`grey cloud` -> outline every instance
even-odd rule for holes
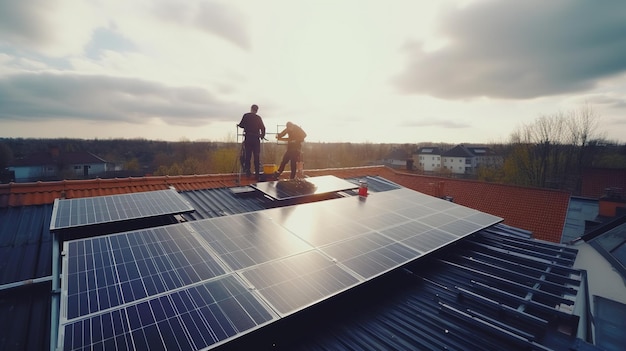
[[[245,50],[250,49],[251,45],[244,15],[232,7],[217,1],[207,1],[201,2],[197,5],[185,2],[166,0],[155,3],[154,11],[161,19],[185,25],[190,25],[219,36]]]
[[[523,99],[587,90],[594,87],[599,80],[626,71],[626,7],[621,0],[612,0],[599,2],[591,0],[578,1],[560,0],[547,1],[531,0],[527,1],[494,1],[484,2],[455,11],[443,18],[441,34],[449,40],[449,45],[437,51],[427,52],[415,43],[405,48],[409,59],[409,64],[395,82],[400,89],[407,93],[427,94],[443,98],[459,98],[485,96],[502,98]]]
[[[194,87],[170,87],[158,83],[138,79],[68,74],[19,74],[0,78],[0,120],[31,120],[64,119],[119,121],[141,124],[152,118],[158,118],[171,125],[191,126],[208,124],[212,121],[220,121],[236,119],[241,114],[238,107],[220,101],[203,89]]]
[[[8,0],[0,0],[0,42],[4,41],[16,43],[21,43],[29,45],[35,45],[43,43],[50,39],[51,32],[47,25],[45,16],[53,3],[45,0],[20,1]]]
[[[621,96],[598,95],[587,99],[581,103],[587,103],[593,106],[606,106],[618,110],[626,110],[626,97]]]

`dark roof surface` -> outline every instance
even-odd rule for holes
[[[241,349],[241,345],[278,349],[431,349],[435,348],[458,349],[504,349],[512,347],[523,349],[566,349],[575,345],[580,350],[595,348],[572,336],[576,318],[569,312],[579,283],[579,272],[571,268],[577,251],[559,245],[526,238],[530,234],[501,224],[491,229],[482,231],[398,271],[339,296],[337,301],[324,303],[266,328],[262,328],[234,342],[225,344],[223,348]],[[0,259],[7,283],[17,280],[23,282],[22,287],[0,290],[0,316],[15,315],[14,319],[3,318],[0,327],[0,349],[21,350],[46,349],[50,339],[50,282],[28,284],[27,279],[49,274],[50,248],[47,244],[51,205],[0,208],[0,235],[13,238],[1,241],[4,252],[19,251],[10,261],[3,253]],[[198,211],[185,217],[190,220],[254,211],[266,208],[268,199],[236,195],[226,187],[212,189],[180,191]],[[380,177],[368,177],[369,190],[373,192],[398,188],[399,184]],[[348,179],[356,184],[361,177]],[[16,273],[23,264],[25,273]],[[12,227],[17,224],[20,229],[18,234]],[[28,248],[32,244],[39,249]]]
[[[423,147],[419,149],[417,153],[421,155],[427,154],[430,155],[441,155],[441,151],[439,147]]]

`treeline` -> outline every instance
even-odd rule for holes
[[[239,171],[239,157],[242,145],[234,142],[182,141],[172,142],[141,139],[39,139],[5,138],[0,140],[0,169],[4,169],[13,161],[38,152],[48,152],[54,147],[62,153],[82,151],[89,152],[101,158],[118,169],[120,173],[132,175],[171,175],[225,173],[233,173]],[[393,146],[389,144],[358,143],[305,143],[302,151],[306,168],[348,167],[365,165],[382,159],[389,153]],[[262,143],[261,162],[279,164],[286,147],[274,141]]]
[[[608,141],[599,130],[600,120],[591,108],[585,107],[575,111],[541,116],[531,123],[518,126],[511,135],[508,143],[486,144],[505,160],[502,167],[481,167],[475,172],[461,177],[501,183],[567,190],[574,194],[579,194],[583,169],[590,167],[613,168],[626,168],[626,144]],[[87,151],[103,159],[115,170],[108,176],[181,175],[226,173],[234,173],[239,171],[240,144],[233,142],[188,141],[184,140],[173,142],[138,139],[46,139],[0,138],[0,171],[5,169],[11,162],[37,152],[45,152],[55,148],[62,152]],[[303,149],[305,169],[351,167],[382,163],[394,149],[402,149],[409,159],[420,147],[438,147],[444,152],[456,145],[439,143],[391,144],[359,143],[316,143],[306,142]],[[262,142],[261,164],[278,164],[286,147],[274,141]],[[441,176],[458,176],[445,169],[440,169],[434,174]],[[412,172],[421,173],[417,161]]]

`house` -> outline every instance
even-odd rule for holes
[[[437,170],[442,167],[441,158],[441,152],[440,148],[436,147],[421,147],[413,157],[415,161],[424,172],[432,172]]]
[[[503,164],[503,158],[487,147],[475,146],[460,144],[442,154],[442,166],[455,174],[475,174],[479,166],[490,167],[501,167]]]
[[[409,154],[406,150],[399,148],[393,148],[389,154],[383,159],[383,164],[387,166],[396,169],[404,168],[402,169],[412,168],[412,164],[413,160]]]
[[[580,313],[586,311],[586,272],[577,266],[579,251],[566,245],[533,238],[535,233],[509,225],[504,216],[462,205],[482,193],[492,193],[493,199],[486,194],[474,204],[483,208],[515,207],[529,223],[548,223],[547,231],[558,230],[558,234],[542,233],[560,239],[568,200],[560,192],[516,187],[497,186],[492,189],[480,182],[426,177],[382,167],[359,167],[343,169],[307,170],[309,177],[334,176],[356,185],[364,178],[369,183],[370,198],[360,198],[356,189],[347,189],[304,201],[294,200],[283,205],[247,189],[248,181],[229,174],[216,175],[79,180],[45,183],[0,185],[0,314],[14,317],[0,319],[0,349],[23,350],[56,348],[56,336],[62,336],[61,349],[82,345],[104,347],[140,348],[142,342],[160,349],[172,344],[177,349],[244,349],[252,346],[256,349],[451,349],[476,350],[527,349],[556,350],[600,350],[594,344],[594,326],[581,322]],[[311,304],[296,313],[269,312],[272,320],[268,322],[260,308],[252,315],[255,319],[210,322],[199,313],[215,307],[194,293],[200,285],[213,285],[219,279],[209,279],[193,285],[194,291],[183,288],[157,293],[158,299],[142,299],[79,318],[62,315],[63,333],[53,326],[54,300],[63,299],[68,287],[53,288],[52,257],[54,238],[49,231],[55,198],[76,199],[110,195],[163,191],[172,187],[195,208],[194,212],[148,219],[148,229],[126,232],[126,237],[180,230],[181,235],[190,228],[201,228],[201,223],[229,227],[236,223],[257,228],[269,226],[275,221],[308,228],[314,225],[325,228],[322,234],[349,235],[358,225],[376,226],[375,232],[390,230],[387,235],[413,235],[411,226],[399,226],[417,215],[412,211],[403,211],[409,203],[401,197],[391,201],[398,192],[416,197],[433,204],[431,222],[436,227],[446,225],[451,218],[462,219],[469,215],[491,220],[496,216],[505,220],[437,245],[446,234],[430,237],[429,243],[437,247],[415,260],[408,257],[407,263],[322,301]],[[113,230],[87,248],[86,255],[96,251],[98,262],[111,252],[99,243],[117,242],[120,232]],[[233,237],[224,248],[238,245],[250,258],[264,241],[242,235],[242,240]],[[334,287],[331,279],[317,289],[305,289],[318,276],[313,273],[300,290],[295,284],[294,299]],[[372,204],[383,210],[355,223],[348,214]],[[396,258],[389,251],[384,260],[359,261],[351,270],[367,269]],[[349,264],[338,251],[325,267],[336,270]],[[353,247],[367,250],[375,249],[373,240],[356,240]],[[254,302],[243,298],[230,304],[226,298],[221,311]],[[86,285],[98,280],[100,271],[93,267],[87,269]],[[326,213],[339,221],[309,218],[310,210]],[[253,296],[260,288],[259,284],[251,284],[237,296]],[[149,305],[164,308],[170,303],[177,304],[176,310],[144,309]],[[179,251],[168,260],[180,262],[186,251]],[[496,202],[495,198],[511,193],[509,201]],[[131,264],[139,259],[133,259],[118,258],[118,262]],[[174,248],[173,241],[164,241],[158,246]],[[206,245],[192,246],[184,250],[208,249]],[[93,298],[80,308],[93,308]],[[306,274],[317,272],[307,263]],[[266,245],[268,254],[279,248]],[[455,203],[440,200],[443,194]],[[71,261],[64,250],[62,260]],[[247,218],[247,222],[237,222],[236,218]],[[294,243],[280,248],[294,249]],[[416,238],[415,244],[427,243]]]
[[[8,167],[8,170],[14,172],[14,180],[17,182],[25,182],[43,180],[55,180],[69,178],[82,179],[93,178],[99,175],[103,175],[107,170],[107,162],[101,158],[88,152],[60,152],[58,148],[52,148],[47,152],[37,152],[23,158],[14,160]]]

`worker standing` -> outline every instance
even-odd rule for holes
[[[257,113],[258,111],[258,106],[254,103],[251,107],[250,112],[244,114],[238,126],[239,127],[244,129],[244,151],[243,170],[249,178],[251,175],[251,159],[254,155],[254,169],[255,175],[258,180],[260,173],[260,139],[264,139],[265,135],[266,129],[262,119]]]

